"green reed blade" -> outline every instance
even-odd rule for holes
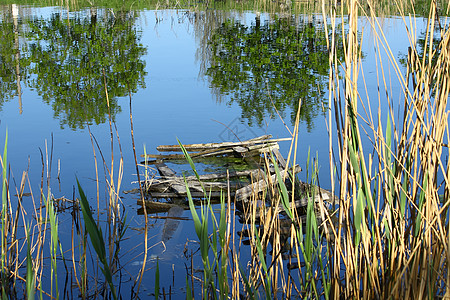
[[[220,200],[220,206],[221,204],[220,211],[219,229],[219,233],[220,245],[223,249],[226,245],[225,246],[226,239],[226,230],[227,226],[226,217],[226,213],[225,200],[223,195],[221,191]]]
[[[155,280],[155,289],[154,293],[155,295],[155,299],[159,299],[160,281],[159,261],[159,259],[158,258],[156,262]]]
[[[193,298],[192,292],[189,282],[187,274],[186,276],[186,299],[188,300],[192,300]]]
[[[35,276],[32,258],[31,256],[30,237],[30,229],[28,225],[28,230],[26,226],[25,231],[26,231],[27,247],[27,259],[26,266],[27,264],[26,282],[26,289],[27,299],[30,300],[34,300],[35,298]]]
[[[103,268],[101,268],[106,280],[109,285],[114,299],[117,300],[114,286],[112,282],[112,275],[109,267],[107,261],[106,254],[105,245],[102,233],[101,228],[97,227],[94,219],[86,196],[77,178],[77,182],[80,198],[80,205],[82,210],[85,226],[90,238],[92,244],[96,252],[99,259],[103,263]]]
[[[417,237],[421,231],[422,211],[423,206],[426,200],[425,199],[426,192],[423,188],[420,193],[419,198],[418,211],[416,217],[414,229],[414,236]],[[428,172],[425,172],[425,176],[423,182],[423,187],[426,187],[428,183]]]
[[[56,299],[59,299],[59,293],[57,275],[57,266],[56,262],[57,256],[57,250],[59,242],[58,231],[58,223],[51,195],[48,195],[47,200],[44,194],[42,196],[48,212],[48,216],[50,225],[51,238],[50,245],[51,267],[51,281],[53,284],[53,278],[55,281],[55,285]]]
[[[97,254],[102,262],[106,262],[106,253],[104,240],[102,234],[101,228],[97,227],[92,214],[87,198],[84,193],[82,189],[80,184],[77,178],[77,182],[80,196],[80,204],[82,211],[86,229],[89,234],[91,242]]]
[[[250,284],[250,283],[241,265],[239,263],[239,271],[245,286],[247,293],[247,297],[254,300],[256,299],[253,288]]]
[[[291,220],[294,220],[294,217],[290,207],[289,196],[286,185],[285,184],[283,180],[283,176],[282,176],[277,163],[276,162],[273,153],[271,153],[271,156],[272,160],[275,170],[278,183],[279,186],[281,190],[281,201],[284,209]]]
[[[1,244],[1,286],[2,298],[6,299],[6,290],[8,287],[8,278],[6,275],[6,271],[7,265],[6,259],[7,243],[6,239],[7,231],[6,227],[7,209],[7,151],[8,135],[8,131],[6,131],[5,143],[2,160],[2,208],[1,213],[2,225],[0,233],[2,241]]]
[[[194,223],[196,233],[199,238],[201,237],[201,222],[196,210],[195,206],[193,202],[192,196],[190,192],[190,190],[188,186],[187,181],[184,175],[183,175],[185,182],[186,189],[189,206]]]
[[[364,206],[365,201],[361,187],[359,187],[357,194],[357,200],[354,218],[354,224],[356,231],[355,241],[355,245],[358,245],[360,241],[362,223],[363,219],[364,211]]]
[[[187,151],[183,145],[177,137],[177,141],[186,159],[190,165],[194,173],[202,187],[202,189],[205,194],[205,198],[207,198],[206,191],[201,181],[200,182],[200,177],[195,167],[195,165],[192,159]]]
[[[259,258],[265,274],[265,278],[266,282],[264,285],[264,289],[266,294],[266,299],[272,299],[271,294],[272,296],[271,289],[271,279],[270,275],[268,271],[267,265],[265,260],[265,256],[262,249],[262,245],[259,236],[258,231],[257,231],[255,226],[254,225],[254,229],[256,240],[256,246]]]
[[[400,206],[401,214],[402,218],[405,218],[406,207],[407,199],[407,190],[409,183],[409,176],[406,175],[403,179],[403,181],[400,196]],[[409,170],[410,168],[410,156],[408,155],[405,166],[406,166],[406,170]]]

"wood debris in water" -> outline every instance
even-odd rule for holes
[[[230,194],[236,201],[237,207],[243,207],[256,195],[264,193],[268,188],[274,186],[277,180],[274,167],[267,164],[272,154],[278,165],[281,175],[286,178],[286,183],[292,185],[291,178],[295,178],[295,174],[301,171],[300,166],[289,167],[279,150],[279,142],[292,140],[289,138],[274,139],[271,135],[266,135],[240,142],[210,143],[183,145],[193,160],[214,165],[219,168],[229,157],[233,157],[233,162],[240,163],[240,168],[244,165],[246,169],[233,170],[233,163],[226,163],[226,170],[214,173],[199,175],[200,182],[196,176],[180,176],[167,165],[175,161],[182,162],[186,165],[186,170],[191,169],[182,153],[179,145],[162,145],[157,147],[158,151],[163,153],[142,155],[146,160],[142,164],[150,164],[157,171],[152,178],[143,181],[141,186],[145,186],[147,195],[150,200],[139,200],[138,205],[146,205],[148,212],[166,212],[175,206],[188,209],[186,184],[193,198],[199,200],[205,198],[205,194],[213,200],[219,200],[221,196]],[[298,197],[295,202],[295,207],[306,207],[307,201],[303,198]],[[322,193],[323,198],[330,198],[326,193]],[[157,199],[166,199],[166,203]],[[283,210],[280,206],[279,211]]]
[[[192,158],[199,158],[214,157],[228,155],[234,155],[239,157],[252,156],[257,156],[263,153],[268,153],[274,149],[278,149],[279,147],[278,142],[291,140],[291,138],[272,139],[270,135],[265,135],[260,137],[241,142],[208,143],[202,144],[192,144],[184,145],[184,147],[189,153]],[[184,159],[184,154],[147,154],[140,157],[168,160],[172,159],[177,160]],[[161,152],[181,152],[181,149],[179,145],[162,145],[157,147],[157,150]]]

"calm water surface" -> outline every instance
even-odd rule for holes
[[[212,11],[195,13],[181,10],[118,12],[102,9],[87,9],[70,13],[58,7],[39,8],[19,6],[16,20],[12,6],[2,6],[0,11],[2,55],[0,110],[0,138],[3,142],[8,131],[8,158],[15,181],[19,183],[22,171],[29,169],[30,185],[26,190],[38,194],[42,169],[41,153],[50,152],[52,141],[51,188],[55,197],[73,198],[77,177],[92,204],[96,208],[96,192],[94,156],[87,124],[96,139],[109,167],[111,154],[110,133],[104,87],[104,71],[107,83],[112,115],[120,140],[124,164],[121,193],[130,228],[121,249],[124,268],[131,274],[137,274],[140,264],[143,218],[137,214],[136,195],[122,193],[138,186],[132,182],[137,181],[130,132],[130,96],[133,116],[134,134],[137,155],[156,152],[156,145],[175,144],[178,137],[182,143],[236,141],[236,136],[226,128],[232,129],[241,140],[269,133],[276,137],[288,137],[289,133],[276,114],[271,99],[292,131],[298,98],[303,100],[299,133],[298,163],[305,169],[308,148],[319,157],[321,186],[329,187],[328,140],[322,102],[328,100],[327,85],[328,64],[324,26],[320,16],[280,16],[264,14]],[[182,294],[185,284],[183,251],[186,242],[194,250],[196,238],[191,221],[182,221],[166,244],[168,250],[163,253],[160,244],[151,249],[152,258],[160,255],[162,278],[171,278],[167,285],[172,284],[172,264],[175,271],[176,293]],[[368,93],[377,99],[375,48],[372,31],[365,30],[363,44],[364,68]],[[407,52],[408,39],[400,18],[384,18],[382,24],[393,52],[401,59]],[[162,221],[152,220],[149,244],[157,244],[162,238]],[[63,213],[59,215],[61,236],[71,233],[71,215]],[[100,169],[101,205],[106,198],[104,172],[97,147]],[[144,293],[153,292],[153,270],[147,272],[144,282]],[[394,96],[400,95],[400,85],[394,80],[389,84]],[[290,143],[282,143],[281,152],[286,156]],[[114,146],[115,159],[120,157],[118,144]],[[368,27],[367,20],[361,20],[361,29]],[[378,110],[378,100],[374,101],[372,111]],[[417,27],[422,28],[425,21],[418,19]],[[186,210],[181,216],[191,218]],[[21,63],[17,73],[16,61]],[[58,161],[61,167],[58,180]]]

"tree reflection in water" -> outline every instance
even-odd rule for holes
[[[38,92],[45,102],[52,105],[55,115],[60,121],[61,127],[67,126],[73,129],[82,128],[87,124],[98,124],[106,121],[108,114],[108,106],[105,95],[105,79],[103,75],[105,71],[110,110],[112,118],[121,110],[117,102],[117,97],[126,96],[129,92],[134,93],[140,88],[144,88],[145,64],[141,57],[146,53],[146,48],[140,44],[140,34],[133,25],[136,18],[133,12],[113,12],[91,8],[89,13],[81,12],[71,14],[69,18],[64,17],[59,14],[53,14],[50,18],[30,20],[30,56],[33,64],[31,72],[37,74],[31,84]]]
[[[291,121],[294,122],[300,98],[302,102],[300,114],[301,121],[305,122],[308,130],[312,130],[315,117],[322,111],[323,101],[328,100],[324,97],[328,84],[329,58],[324,24],[314,16],[302,16],[276,17],[272,20],[262,22],[258,14],[251,25],[247,26],[237,21],[226,20],[213,33],[209,43],[211,53],[210,58],[210,65],[206,72],[212,87],[219,101],[226,95],[230,95],[229,104],[236,103],[242,108],[242,118],[246,119],[251,126],[255,123],[261,126],[265,118],[269,117],[274,118],[276,113],[273,104],[283,117],[289,107],[291,114]],[[338,57],[343,57],[343,50],[337,49]]]
[[[16,5],[12,4],[0,11],[1,15],[0,16],[0,111],[4,103],[12,99],[13,97],[18,96],[19,100],[19,111],[22,112],[21,101],[21,81],[27,78],[27,69],[29,62],[26,57],[23,56],[22,52],[26,51],[26,44],[20,43],[19,39],[20,35],[19,31],[23,24],[18,17],[18,9]]]

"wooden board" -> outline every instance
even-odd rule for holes
[[[240,146],[243,147],[259,144],[276,143],[282,141],[288,141],[292,139],[290,138],[271,139],[271,135],[266,135],[253,139],[241,142],[233,142],[213,143],[195,144],[191,144],[183,145],[187,151],[196,151],[209,150],[223,148],[231,148]],[[182,148],[178,145],[162,145],[157,147],[157,150],[161,152],[175,151],[180,152]]]
[[[236,197],[236,201],[242,201],[246,202],[251,195],[256,194],[263,191],[268,187],[269,181],[266,179],[262,179],[258,181],[240,189],[236,191],[235,195]],[[270,182],[276,182],[276,174],[274,174],[270,176]],[[281,176],[285,176],[286,170],[281,170],[280,172]],[[295,169],[296,173],[302,171],[299,167]]]

